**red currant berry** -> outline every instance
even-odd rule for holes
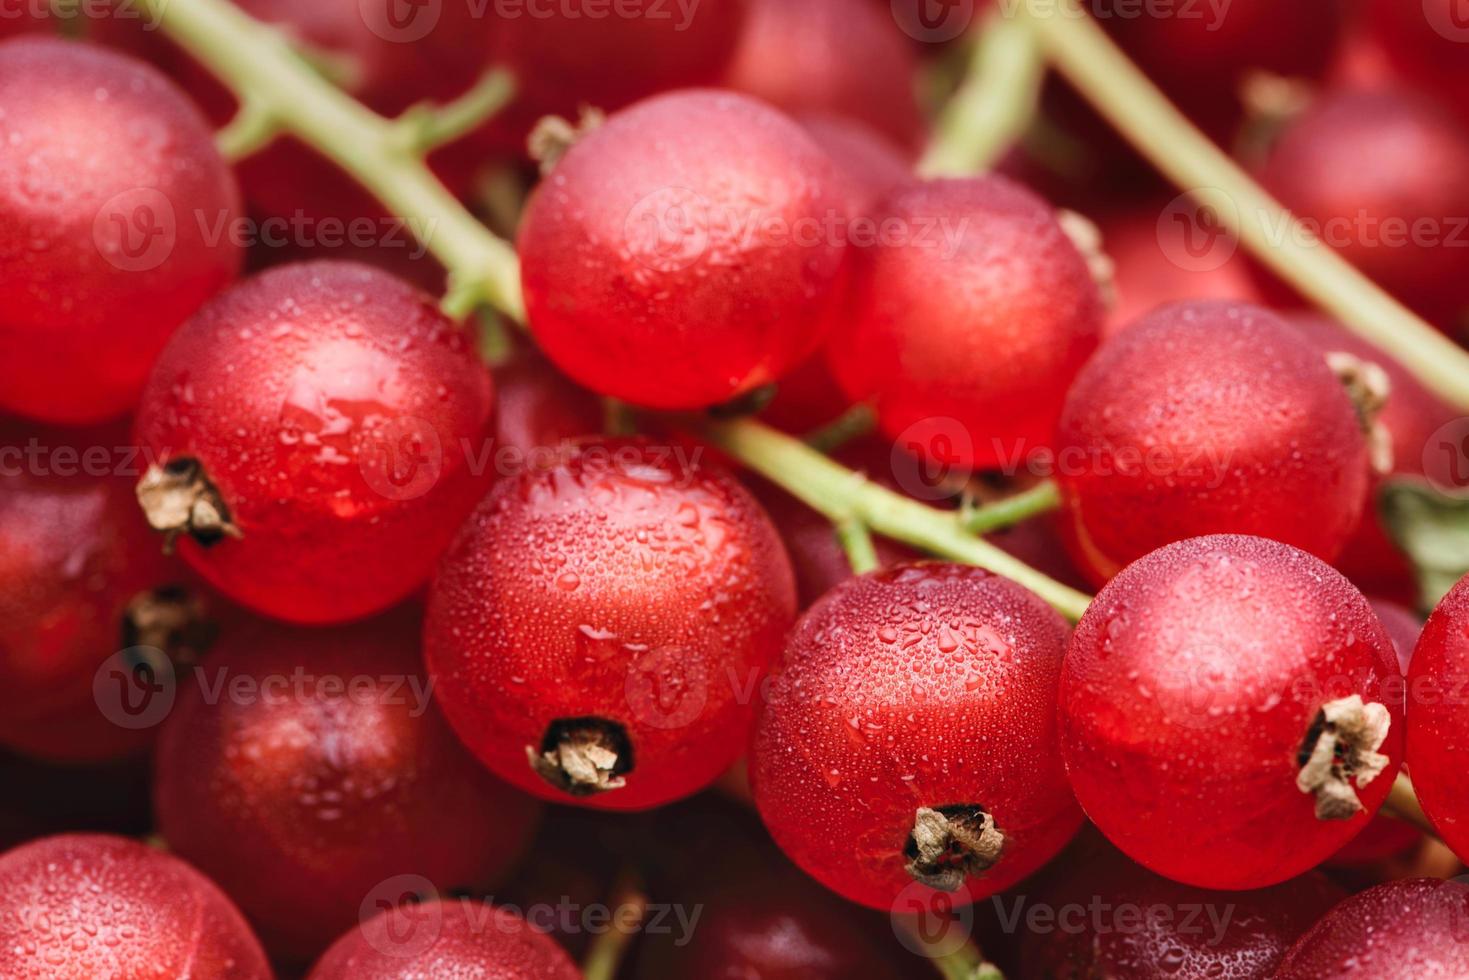
[[[645,15],[591,16],[573,4],[547,5],[536,12],[513,4],[495,5],[491,26],[494,60],[515,71],[521,90],[506,122],[531,122],[550,113],[572,118],[587,104],[610,113],[641,99],[674,89],[716,84],[733,54],[746,14],[747,0],[702,0],[682,8],[672,4],[656,13],[650,5]]]
[[[1321,239],[1384,288],[1445,329],[1456,328],[1460,317],[1469,309],[1469,286],[1463,274],[1464,258],[1455,231],[1469,211],[1469,185],[1462,177],[1469,169],[1469,134],[1434,103],[1405,92],[1386,90],[1341,91],[1321,97],[1279,136],[1259,173],[1261,184],[1316,230]],[[1278,297],[1289,299],[1290,290],[1272,281],[1271,288]]]
[[[750,13],[724,84],[762,99],[793,114],[826,113],[857,119],[900,145],[913,146],[919,139],[925,125],[916,100],[918,57],[910,38],[902,32],[890,11],[867,0],[809,0],[795,5],[785,0],[750,0]]]
[[[438,555],[494,475],[483,455],[491,449],[492,382],[467,335],[437,311],[429,298],[384,272],[348,263],[308,263],[267,271],[220,296],[180,330],[156,364],[136,420],[139,439],[158,459],[137,489],[152,525],[173,537],[188,531],[180,551],[190,564],[230,597],[271,616],[304,623],[342,621],[385,609],[424,583]]]
[[[890,192],[915,180],[911,155],[877,131],[857,121],[841,116],[825,114],[806,114],[798,119],[817,143],[841,169],[850,187],[852,215],[871,214],[877,203]]]
[[[1196,222],[1176,223],[1167,202],[1154,201],[1125,210],[1099,222],[1106,254],[1115,266],[1113,279],[1117,301],[1110,309],[1106,331],[1107,337],[1117,334],[1160,306],[1188,300],[1230,300],[1247,304],[1260,301],[1246,258],[1238,251],[1215,268],[1212,261],[1202,263],[1204,269],[1177,258],[1189,254],[1185,249],[1198,247],[1189,236],[1200,234]]]
[[[116,474],[132,457],[125,428],[114,428],[86,433],[61,433],[10,425],[0,435],[0,605],[0,664],[7,681],[0,689],[0,744],[28,755],[69,762],[105,760],[130,754],[150,740],[149,726],[119,727],[126,720],[98,709],[124,705],[131,683],[125,671],[155,667],[140,648],[153,647],[177,656],[203,643],[197,603],[176,586],[183,568],[163,557],[136,506],[129,478]],[[114,659],[116,676],[105,666]],[[124,663],[134,652],[142,659]]]
[[[1042,199],[1001,177],[917,183],[897,191],[874,207],[883,228],[902,227],[903,234],[854,251],[854,272],[843,319],[830,344],[829,359],[838,380],[852,401],[871,401],[883,432],[933,462],[965,468],[990,468],[1048,444],[1068,385],[1096,345],[1103,318],[1102,301],[1086,262]]]
[[[179,859],[123,838],[100,835],[61,835],[33,842],[0,854],[0,975],[17,980],[94,980],[101,977],[187,977],[202,980],[269,980],[272,974],[262,950],[237,909],[210,881]]]
[[[1246,889],[1276,884],[1317,865],[1359,832],[1386,798],[1402,758],[1402,681],[1391,641],[1361,594],[1325,563],[1277,541],[1219,534],[1172,544],[1129,566],[1102,591],[1078,625],[1067,654],[1061,681],[1061,737],[1067,770],[1078,799],[1091,821],[1125,854],[1159,874],[1203,888]]]
[[[1165,306],[1106,343],[1072,386],[1058,429],[1056,467],[1067,514],[1065,529],[1081,569],[1102,583],[1134,559],[1170,542],[1210,533],[1248,533],[1277,539],[1329,560],[1336,556],[1360,521],[1369,485],[1368,444],[1351,398],[1317,349],[1282,320],[1255,306],[1213,301]]]
[[[841,584],[806,613],[793,632],[762,707],[750,753],[750,775],[758,808],[777,843],[802,869],[841,895],[874,908],[891,909],[901,896],[938,889],[965,903],[1003,890],[1028,875],[1059,851],[1081,822],[1064,777],[1056,739],[1054,696],[1067,630],[1061,618],[1038,598],[1006,580],[972,567],[927,563],[882,570]]]
[[[1320,874],[1306,875],[1269,888],[1243,892],[1213,892],[1158,877],[1117,854],[1106,854],[1034,897],[1027,905],[1055,910],[1056,928],[1026,931],[1022,936],[1020,980],[1103,977],[1113,980],[1153,980],[1158,977],[1218,978],[1267,980],[1292,944],[1347,894]]]
[[[606,421],[601,399],[563,377],[534,349],[526,345],[493,370],[497,397],[496,424],[496,451],[510,454],[510,458],[497,460],[497,472],[505,476],[527,466],[548,464],[552,459],[546,452],[568,441],[601,433]]]
[[[1407,735],[1407,759],[1420,802],[1445,842],[1458,854],[1469,854],[1469,794],[1455,761],[1460,748],[1469,742],[1469,700],[1462,679],[1469,668],[1469,579],[1464,579],[1452,588],[1429,618],[1412,658],[1408,674],[1409,716]]]
[[[689,794],[712,782],[739,755],[759,680],[794,616],[795,597],[790,566],[775,529],[750,495],[729,476],[682,453],[639,442],[611,440],[585,443],[555,466],[503,481],[490,493],[445,557],[431,593],[425,652],[440,703],[463,741],[497,775],[541,797],[615,809],[645,809]]]
[[[536,808],[532,801],[489,776],[464,750],[432,704],[418,657],[419,617],[401,614],[341,628],[305,629],[258,622],[226,635],[197,671],[198,682],[185,685],[160,737],[156,761],[155,809],[159,829],[173,850],[212,877],[241,907],[273,954],[298,963],[312,959],[352,924],[374,887],[398,874],[413,874],[441,889],[487,885],[516,858],[529,833]]]
[[[1448,980],[1469,975],[1469,945],[1464,936],[1465,921],[1469,921],[1469,889],[1461,880],[1406,879],[1375,886],[1339,904],[1292,947],[1275,975],[1276,980],[1318,980],[1322,978],[1369,975],[1378,980]]]
[[[581,980],[581,974],[558,944],[511,911],[464,899],[397,905],[358,926],[340,938],[313,968],[306,980],[419,980],[423,978],[511,980]]]
[[[1424,451],[1437,430],[1457,417],[1457,413],[1418,381],[1415,376],[1387,354],[1326,317],[1310,314],[1290,316],[1290,322],[1326,355],[1345,354],[1381,368],[1388,383],[1386,401],[1375,421],[1390,441],[1392,474],[1422,477],[1424,473]],[[1411,605],[1418,602],[1416,574],[1409,560],[1386,532],[1376,501],[1382,486],[1381,480],[1372,480],[1361,523],[1333,564],[1366,593],[1388,596]]]
[[[1223,135],[1244,115],[1240,96],[1251,75],[1261,71],[1290,78],[1318,78],[1326,72],[1346,26],[1348,10],[1346,0],[1299,0],[1287,5],[1267,0],[1232,0],[1229,8],[1206,13],[1201,8],[1190,14],[1177,7],[1169,14],[1154,14],[1126,0],[1098,0],[1092,10],[1120,46],[1187,113],[1215,133]]]
[[[730,93],[688,91],[651,99],[617,114],[570,149],[530,201],[519,233],[522,275],[531,328],[549,358],[574,379],[600,393],[663,409],[697,408],[722,403],[778,379],[816,349],[836,313],[832,297],[844,269],[847,190],[831,161],[798,125],[753,99]]]
[[[1469,59],[1464,58],[1464,42],[1469,39],[1469,26],[1456,0],[1422,0],[1418,3],[1404,3],[1397,0],[1369,0],[1367,24],[1371,35],[1387,53],[1394,67],[1405,77],[1420,85],[1422,89],[1469,120]]]
[[[0,408],[45,420],[73,424],[119,417],[135,404],[149,368],[175,327],[238,272],[242,252],[227,234],[212,236],[211,229],[228,228],[240,211],[239,192],[202,116],[175,85],[147,64],[93,47],[49,39],[22,39],[0,46],[0,144],[8,148],[0,163],[0,252],[6,271],[0,282]]]

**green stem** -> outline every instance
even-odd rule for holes
[[[632,941],[640,930],[647,910],[648,900],[631,875],[624,875],[617,889],[613,919],[607,930],[598,936],[586,953],[582,965],[583,980],[613,980],[617,977]]]
[[[1054,481],[1046,480],[1027,490],[1002,500],[961,511],[960,523],[970,533],[983,534],[1013,526],[1034,517],[1056,510],[1062,504],[1059,489]]]
[[[974,941],[967,941],[954,950],[943,952],[908,919],[900,916],[894,918],[895,926],[903,930],[911,941],[924,948],[923,953],[939,974],[947,980],[1005,980],[1003,973],[999,968],[985,959],[983,952]]]
[[[755,421],[743,420],[705,423],[701,428],[702,435],[726,452],[836,523],[857,519],[873,531],[948,559],[983,567],[1029,588],[1074,622],[1081,617],[1090,602],[1090,597],[1050,578],[963,529],[955,512],[938,510],[891,491],[838,464],[802,442]]]
[[[524,319],[517,258],[512,248],[479,223],[425,166],[421,152],[406,145],[397,123],[376,114],[326,82],[293,49],[279,32],[257,21],[224,0],[138,0],[166,34],[207,67],[245,101],[253,101],[286,131],[340,166],[398,216],[404,218],[419,239],[449,271],[456,287],[481,289],[484,299],[518,322]]]
[[[215,142],[221,154],[230,162],[237,162],[258,152],[272,143],[280,134],[279,126],[269,112],[256,102],[247,98],[241,104],[239,109],[229,123],[216,133]]]
[[[1035,30],[1050,61],[1135,147],[1180,188],[1217,205],[1218,218],[1263,264],[1353,331],[1393,355],[1429,387],[1460,408],[1469,409],[1469,354],[1403,306],[1318,240],[1182,114],[1079,7],[1076,0],[1022,0],[1016,6],[1017,16]]]
[[[839,542],[847,556],[850,565],[854,573],[861,575],[879,568],[879,563],[870,531],[861,520],[850,517],[834,523],[835,529]]]
[[[869,405],[859,404],[850,408],[842,415],[825,426],[807,435],[804,439],[808,445],[825,453],[830,453],[855,439],[868,434],[874,429],[876,422],[875,413]]]
[[[988,16],[975,47],[965,79],[938,119],[934,137],[917,168],[920,175],[931,178],[966,176],[987,170],[1012,145],[1019,140],[1033,117],[1045,75],[1045,62],[1035,35],[1021,22],[1005,18],[997,11]]]
[[[452,101],[441,105],[425,104],[410,108],[395,121],[406,141],[407,149],[426,152],[458,140],[472,132],[502,109],[514,94],[514,78],[501,68],[487,72],[471,89]]]

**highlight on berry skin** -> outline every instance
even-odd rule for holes
[[[0,980],[720,980],[1469,978],[1469,415],[1469,15],[1464,0],[1001,0],[408,0],[0,0],[0,917]]]

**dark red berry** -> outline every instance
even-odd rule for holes
[[[419,661],[419,618],[397,613],[353,626],[307,629],[256,622],[226,634],[197,670],[188,674],[160,738],[156,762],[155,809],[159,830],[173,851],[204,870],[240,905],[274,955],[299,963],[312,959],[354,922],[377,886],[398,875],[413,875],[441,890],[488,885],[520,854],[536,810],[532,801],[486,774],[458,742],[435,707]]]
[[[214,147],[209,126],[181,90],[151,66],[93,46],[41,38],[11,41],[0,48],[0,146],[0,259],[6,271],[0,279],[0,408],[47,421],[79,425],[119,417],[135,404],[152,362],[177,326],[237,273],[243,252],[228,233],[240,214],[239,192],[230,171]]]
[[[1407,759],[1420,802],[1446,844],[1460,854],[1469,853],[1469,792],[1459,774],[1457,758],[1469,743],[1469,694],[1463,679],[1469,668],[1469,580],[1461,580],[1444,598],[1428,620],[1412,658],[1408,675],[1408,704]]]
[[[1244,890],[1278,883],[1313,868],[1363,829],[1387,796],[1402,759],[1403,709],[1401,676],[1391,641],[1364,598],[1341,575],[1316,558],[1281,543],[1246,536],[1216,535],[1171,544],[1126,568],[1095,599],[1073,635],[1061,680],[1061,741],[1071,785],[1088,817],[1128,856],[1159,874],[1200,887]]]

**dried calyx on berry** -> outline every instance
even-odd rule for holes
[[[178,457],[162,465],[152,464],[138,484],[135,493],[149,525],[165,534],[165,551],[171,553],[176,537],[186,532],[202,546],[210,547],[226,537],[241,538],[243,534],[232,521],[230,511],[216,486],[210,481],[201,463],[192,457]]]
[[[1392,390],[1392,380],[1381,366],[1346,352],[1333,351],[1326,355],[1327,363],[1346,389],[1356,410],[1363,432],[1367,439],[1372,468],[1379,475],[1390,473],[1394,465],[1394,451],[1391,433],[1381,421],[1381,416],[1388,403]]]
[[[970,804],[931,808],[921,807],[916,811],[914,825],[904,849],[907,872],[918,882],[934,889],[951,893],[960,890],[969,876],[981,874],[991,868],[1000,858],[1006,838],[984,807]]]
[[[1316,818],[1323,820],[1348,820],[1363,810],[1355,788],[1367,786],[1384,771],[1390,760],[1378,751],[1386,739],[1391,721],[1388,709],[1382,704],[1364,701],[1358,694],[1324,704],[1309,730],[1299,753],[1300,771],[1296,783],[1301,792],[1314,795]]]
[[[180,586],[168,585],[138,593],[130,600],[122,618],[120,639],[122,648],[149,647],[163,651],[175,663],[194,663],[211,646],[218,632],[216,623],[209,617],[204,603],[197,595]]]
[[[574,796],[588,796],[622,788],[626,783],[625,776],[633,770],[632,746],[625,727],[615,722],[595,717],[555,720],[548,726],[539,748],[526,746],[527,757],[533,770],[554,787]]]

